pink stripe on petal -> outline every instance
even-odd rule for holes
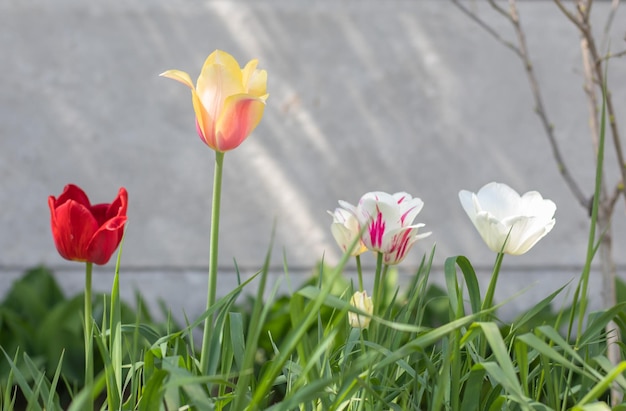
[[[373,248],[380,248],[382,244],[382,240],[385,230],[385,222],[382,217],[382,213],[378,210],[376,217],[370,224],[368,228],[370,237],[370,241]]]
[[[407,210],[404,214],[401,215],[400,219],[401,225],[404,225],[404,221],[406,217],[415,207],[411,207],[411,208]]]

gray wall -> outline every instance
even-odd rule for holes
[[[519,191],[537,190],[558,204],[556,228],[527,255],[505,258],[498,295],[500,300],[530,286],[530,290],[506,307],[511,313],[579,275],[586,248],[588,217],[566,188],[554,162],[532,102],[523,67],[516,57],[448,2],[442,0],[406,1],[289,1],[285,0],[211,1],[157,0],[102,2],[32,0],[0,2],[0,281],[0,292],[5,292],[24,269],[42,263],[53,267],[68,293],[81,291],[83,266],[60,259],[51,240],[47,196],[58,195],[69,181],[84,187],[94,202],[109,202],[122,184],[129,190],[129,221],[122,259],[122,283],[127,298],[138,286],[150,301],[165,297],[176,315],[185,310],[192,316],[202,311],[205,300],[213,153],[196,137],[189,91],[178,83],[157,76],[168,68],[184,69],[195,79],[206,56],[217,47],[233,54],[241,63],[256,57],[269,76],[267,110],[259,127],[241,147],[226,155],[225,164],[219,286],[223,292],[234,284],[233,258],[246,276],[260,268],[275,223],[274,278],[286,285],[281,276],[283,252],[288,262],[292,288],[309,275],[321,257],[334,264],[340,255],[329,231],[329,211],[341,199],[355,203],[365,191],[406,191],[425,200],[425,207],[418,219],[434,234],[416,245],[400,268],[404,276],[414,271],[420,258],[437,243],[433,280],[441,282],[441,266],[448,255],[465,254],[480,270],[485,283],[495,256],[487,249],[460,207],[457,196],[459,189],[476,190],[489,181],[505,182]],[[578,34],[551,2],[522,2],[520,12],[549,113],[568,164],[585,192],[592,195],[594,162],[582,83]],[[620,119],[626,118],[626,58],[612,61],[609,77]],[[510,26],[481,2],[467,2],[508,39],[515,40]],[[624,207],[620,204],[615,215],[616,259],[623,271],[625,231]],[[611,49],[624,50],[624,9],[617,13]],[[107,291],[112,280],[113,262],[96,271],[95,288]],[[594,25],[599,32],[608,10],[608,1],[595,5]],[[609,168],[610,185],[616,182],[615,167]],[[375,261],[369,255],[363,261],[371,269]],[[606,157],[615,164],[611,150]]]

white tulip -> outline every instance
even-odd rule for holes
[[[476,194],[462,189],[459,193],[459,199],[465,211],[489,248],[496,253],[502,252],[513,255],[520,255],[525,253],[529,250],[554,227],[556,206],[551,200],[545,199],[537,191],[530,191],[521,196],[514,190],[505,184],[491,182],[484,186]]]
[[[333,222],[331,225],[331,232],[335,240],[344,253],[350,251],[351,256],[357,256],[368,250],[360,239],[357,244],[352,248],[350,248],[360,234],[359,222],[353,214],[345,209],[338,208],[333,212],[327,211],[333,218]]]

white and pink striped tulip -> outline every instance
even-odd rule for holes
[[[361,228],[367,226],[362,235],[363,244],[371,251],[383,253],[383,263],[390,265],[398,264],[403,260],[414,243],[418,240],[429,236],[431,232],[418,234],[418,229],[424,226],[424,224],[412,224],[416,217],[423,207],[424,203],[421,199],[413,197],[407,193],[401,192],[390,194],[383,192],[370,192],[362,196],[356,207],[344,201],[339,201],[340,206],[351,212],[357,219]]]

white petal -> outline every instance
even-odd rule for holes
[[[423,201],[419,198],[414,198],[402,204],[401,213],[401,225],[406,226],[411,225],[419,213],[422,209],[424,205]]]
[[[479,203],[482,210],[487,211],[498,219],[502,219],[512,215],[520,215],[519,207],[520,203],[520,195],[506,184],[492,182],[482,187],[476,195]]]
[[[493,251],[497,253],[501,251],[505,241],[509,232],[509,228],[500,221],[488,213],[483,211],[477,214],[474,224],[479,233],[488,247]]]
[[[476,198],[475,194],[469,191],[465,190],[461,190],[459,193],[459,199],[463,208],[470,219],[474,224],[478,210],[476,206],[475,200]]]
[[[536,243],[551,231],[555,223],[554,219],[547,224],[538,224],[539,219],[530,217],[519,221],[513,226],[511,233],[511,241],[507,243],[506,252],[512,255],[520,255],[525,253],[531,249]]]
[[[541,194],[535,191],[531,191],[524,194],[521,198],[520,203],[520,207],[523,211],[523,214],[529,216],[535,216],[540,218],[546,222],[552,219],[556,210],[556,204],[550,200],[544,199],[542,198]]]

